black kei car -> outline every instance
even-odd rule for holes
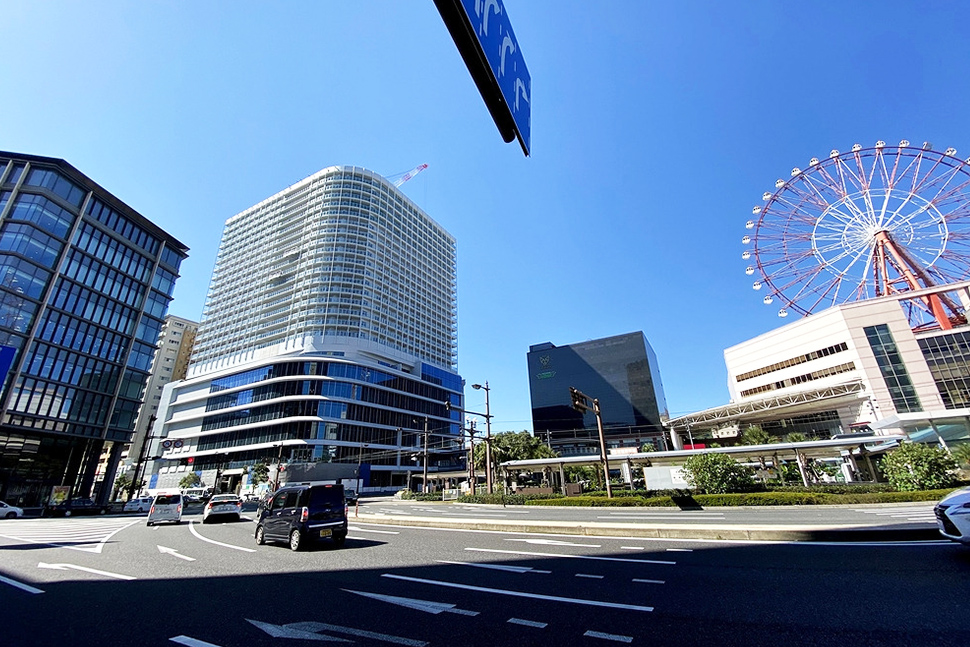
[[[287,542],[292,551],[299,551],[308,544],[329,540],[337,547],[343,546],[347,537],[348,527],[347,507],[343,485],[338,484],[304,485],[283,487],[261,503],[257,515],[255,534],[256,543],[261,545],[269,541]]]
[[[108,506],[101,505],[89,498],[81,497],[66,500],[56,505],[45,508],[44,512],[44,516],[59,516],[68,517],[76,515],[105,515],[109,510]]]

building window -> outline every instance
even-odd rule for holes
[[[865,333],[891,397],[896,410],[901,413],[923,411],[910,378],[887,325],[881,324],[864,328]]]
[[[970,333],[959,332],[920,339],[918,342],[929,367],[946,409],[970,407]]]

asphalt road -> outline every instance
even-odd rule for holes
[[[284,646],[327,642],[356,645],[762,645],[970,645],[970,550],[947,542],[842,545],[562,536],[364,524],[353,520],[346,548],[294,553],[284,546],[255,546],[251,521],[202,526],[194,513],[180,525],[146,526],[142,517],[0,520],[0,602],[3,608],[0,644],[13,646],[98,645]]]

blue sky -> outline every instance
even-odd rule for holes
[[[504,0],[532,78],[532,158],[502,141],[432,1],[178,2],[4,2],[0,35],[0,149],[63,158],[190,247],[170,313],[199,320],[225,219],[322,168],[347,163],[395,176],[425,162],[430,166],[402,189],[457,238],[459,247],[459,371],[469,384],[489,381],[494,431],[531,429],[526,353],[529,345],[549,341],[559,345],[643,330],[658,356],[670,413],[676,416],[727,402],[723,349],[778,326],[777,308],[763,306],[741,259],[744,224],[776,179],[831,150],[905,139],[970,156],[970,76],[966,67],[970,2],[765,2]],[[484,394],[467,389],[468,409],[484,411]]]

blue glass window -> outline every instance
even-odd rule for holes
[[[17,253],[45,267],[54,267],[63,246],[59,241],[27,224],[7,223],[0,232],[0,250]]]
[[[85,192],[55,171],[51,170],[36,168],[32,168],[24,185],[46,188],[76,207],[80,207],[81,203],[84,198]]]
[[[8,218],[12,220],[21,220],[34,223],[47,232],[64,240],[74,223],[76,216],[41,195],[21,194],[18,198]]]

